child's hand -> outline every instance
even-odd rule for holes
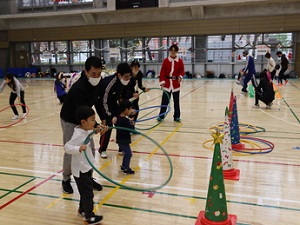
[[[150,90],[150,88],[145,88],[145,92],[149,92]]]
[[[112,120],[112,124],[114,124],[115,125],[117,121],[117,117],[113,117]]]
[[[85,151],[87,148],[87,146],[85,145],[81,145],[79,149],[79,152]]]
[[[137,99],[138,97],[139,99],[139,93],[135,93],[134,92],[133,97]]]
[[[108,126],[101,125],[99,124],[96,129],[93,130],[96,131],[96,134],[100,133],[100,135],[102,135],[108,130]]]
[[[130,115],[134,115],[138,112],[134,109],[131,109],[130,114]]]

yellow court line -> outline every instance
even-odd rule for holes
[[[117,186],[105,196],[102,201],[99,202],[97,206],[95,206],[93,211],[96,212],[97,212],[100,207],[104,204],[105,204],[107,200],[113,196],[116,192],[116,191],[120,189],[120,186]],[[170,138],[182,125],[183,124],[180,124],[159,144],[162,145],[167,142]],[[150,154],[146,159],[147,159],[155,154],[159,148],[160,147],[156,147]],[[124,184],[132,175],[127,175],[120,183],[120,184]],[[137,172],[140,168],[140,166],[137,166],[135,169]],[[150,134],[150,131],[149,132]]]
[[[60,201],[66,197],[68,197],[68,194],[64,194],[66,193],[63,194],[58,198],[47,206],[44,208],[49,209],[51,208],[55,205]]]

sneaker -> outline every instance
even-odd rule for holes
[[[241,85],[241,82],[240,81],[236,81],[237,86],[238,85]]]
[[[164,118],[159,117],[158,116],[156,120],[159,122],[162,122]]]
[[[120,155],[124,155],[123,151],[120,149],[118,151],[119,156]]]
[[[271,109],[271,106],[274,104],[272,102],[266,105],[266,109]]]
[[[128,175],[135,174],[135,170],[134,172],[130,167],[129,169],[125,169],[121,167],[121,169],[123,173],[123,174]]]
[[[73,189],[71,185],[71,181],[70,179],[66,181],[62,181],[62,185],[63,193],[67,194],[71,194],[73,193]]]
[[[242,94],[246,96],[247,96],[247,93],[249,92],[245,91],[242,90],[241,93]]]
[[[26,118],[27,114],[25,113],[23,113],[22,118]]]
[[[179,118],[175,118],[174,121],[176,122],[181,123],[181,119]]]
[[[93,215],[95,216],[93,216],[89,218],[85,219],[84,224],[89,225],[94,225],[99,223],[103,218],[103,216]]]
[[[253,108],[259,109],[261,107],[258,105],[254,105]]]
[[[80,208],[79,210],[78,208],[77,215],[81,217],[85,217],[85,215],[84,210],[83,212]]]
[[[287,81],[286,79],[284,84],[285,86],[288,82],[288,79]]]
[[[101,158],[107,158],[107,153],[108,152],[104,151],[100,153]]]
[[[19,119],[19,115],[15,115],[10,119],[14,120]]]
[[[284,86],[282,85],[284,84],[280,83],[276,86]]]
[[[93,180],[93,189],[99,191],[101,191],[103,189],[102,185],[96,182],[94,178]]]

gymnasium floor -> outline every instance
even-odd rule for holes
[[[139,113],[146,120],[137,124],[137,128],[145,135],[132,135],[133,157],[131,163],[132,168],[136,170],[136,174],[128,177],[119,172],[122,156],[118,155],[114,130],[108,152],[108,159],[101,159],[97,152],[95,166],[99,172],[116,182],[131,188],[127,189],[121,188],[103,178],[95,171],[94,176],[104,187],[102,192],[94,192],[95,211],[104,216],[102,225],[115,225],[119,224],[134,225],[150,225],[154,224],[167,225],[194,225],[200,211],[205,209],[213,151],[210,128],[223,122],[225,118],[225,108],[229,105],[231,89],[237,98],[237,109],[239,122],[264,131],[247,134],[254,139],[248,142],[252,147],[260,149],[265,147],[265,142],[255,142],[256,138],[268,141],[275,145],[274,149],[268,153],[258,150],[250,154],[233,152],[234,167],[240,170],[240,181],[224,180],[225,186],[228,212],[237,216],[239,225],[299,225],[300,205],[300,105],[299,101],[300,83],[298,79],[291,79],[287,85],[280,87],[271,110],[266,110],[264,105],[259,109],[253,109],[254,99],[240,94],[240,87],[232,79],[202,79],[184,80],[181,91],[182,124],[173,122],[172,113],[173,102],[170,104],[171,110],[164,122],[157,125],[155,119],[148,119],[157,115],[162,92],[157,89],[159,81],[145,78],[144,83],[146,87],[154,88],[150,92],[140,95],[140,108],[147,108]],[[75,183],[73,182],[74,194],[68,195],[62,193],[61,188],[63,147],[59,116],[60,106],[53,91],[53,80],[36,80],[27,78],[20,81],[26,86],[25,100],[29,108],[28,118],[10,127],[12,112],[8,107],[9,87],[0,94],[0,155],[0,224],[16,224],[31,225],[35,224],[64,225],[82,225],[82,219],[77,214],[79,196]],[[163,152],[162,148],[167,152],[171,160],[172,166]],[[143,189],[147,191],[139,191],[131,189]],[[100,137],[95,137],[96,144]],[[170,181],[164,185],[171,175]],[[162,188],[150,191],[161,186]]]

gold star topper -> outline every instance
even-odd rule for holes
[[[214,140],[214,144],[221,143],[222,143],[222,140],[224,136],[224,134],[221,134],[218,129],[215,133],[212,133],[212,136]]]

